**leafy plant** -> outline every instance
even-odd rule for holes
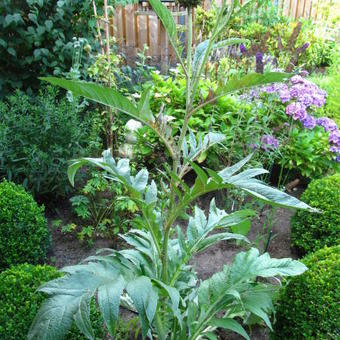
[[[74,211],[80,220],[79,225],[72,223],[62,227],[62,233],[68,233],[78,231],[77,235],[80,241],[86,240],[91,243],[94,238],[99,236],[106,237],[112,237],[116,235],[120,232],[127,232],[128,228],[128,219],[132,219],[133,215],[138,209],[134,202],[124,196],[124,191],[121,185],[117,183],[109,182],[99,173],[92,172],[86,184],[82,189],[79,195],[73,196],[70,200]]]
[[[27,339],[27,333],[36,313],[46,299],[46,295],[41,293],[36,294],[36,290],[43,284],[50,280],[64,276],[56,268],[49,266],[22,264],[10,268],[0,274],[0,335],[2,339],[11,340],[22,340]],[[93,304],[91,315],[95,329],[95,333],[98,339],[103,339],[104,334],[100,315]],[[73,340],[78,339],[86,339],[75,326],[67,335],[67,339]]]
[[[340,245],[321,249],[307,256],[301,261],[310,269],[299,277],[295,277],[290,280],[279,296],[277,304],[276,322],[274,325],[274,339],[289,339],[293,338],[300,339],[336,339],[340,336],[339,318],[338,320],[340,296],[338,287],[340,278],[339,261],[340,263]]]
[[[226,188],[236,187],[270,204],[305,209],[311,209],[308,205],[276,189],[269,187],[253,177],[267,172],[263,168],[241,170],[249,160],[251,155],[234,165],[217,172],[199,167],[196,162],[200,155],[224,137],[211,131],[199,138],[188,130],[188,120],[202,107],[215,102],[219,98],[241,89],[282,80],[290,75],[276,73],[252,74],[232,79],[224,86],[219,88],[197,106],[193,104],[199,82],[211,51],[221,46],[231,44],[233,40],[216,42],[219,35],[225,28],[234,10],[238,12],[244,10],[237,1],[229,6],[223,2],[211,39],[199,44],[192,55],[192,7],[188,8],[188,35],[187,62],[182,58],[177,37],[177,29],[171,14],[159,0],[151,0],[150,3],[167,30],[170,41],[186,76],[186,106],[182,127],[177,140],[172,138],[171,127],[163,115],[155,116],[149,107],[149,93],[146,89],[137,104],[114,90],[88,83],[49,78],[45,80],[100,103],[111,106],[150,127],[165,146],[172,161],[172,167],[165,165],[164,178],[160,185],[148,180],[148,171],[143,169],[133,176],[127,159],[114,160],[108,149],[100,159],[86,158],[77,160],[69,167],[68,174],[72,184],[78,169],[85,165],[92,164],[103,169],[106,177],[125,186],[142,215],[136,222],[138,229],[132,229],[122,237],[128,245],[128,249],[103,251],[79,265],[64,268],[65,277],[47,283],[40,290],[52,295],[42,307],[32,324],[28,337],[35,340],[43,335],[57,339],[63,337],[74,320],[77,325],[88,338],[94,338],[89,319],[89,302],[95,295],[109,334],[114,335],[119,312],[119,305],[123,304],[138,313],[143,338],[156,334],[158,339],[199,338],[216,338],[214,331],[219,328],[231,329],[249,338],[241,324],[233,318],[245,321],[250,317],[257,317],[270,327],[269,314],[273,311],[271,299],[273,292],[279,287],[269,283],[265,278],[302,274],[306,269],[305,265],[290,259],[272,259],[267,253],[260,255],[256,248],[238,254],[231,265],[225,267],[223,271],[198,284],[196,272],[189,264],[194,255],[218,242],[232,239],[248,241],[243,235],[232,233],[231,228],[250,221],[254,211],[242,210],[229,214],[217,208],[213,198],[211,202],[208,216],[196,206],[185,231],[175,225],[178,218],[188,216],[190,206],[202,195]],[[189,171],[194,171],[197,176],[192,187],[186,184],[182,178]],[[257,281],[258,276],[264,278],[262,282]]]
[[[310,253],[326,246],[331,246],[339,244],[340,226],[340,214],[339,210],[340,190],[340,173],[335,175],[312,181],[302,196],[302,199],[312,206],[319,209],[323,213],[312,215],[307,215],[300,211],[292,218],[291,227],[291,237],[292,245],[296,247],[303,253]]]
[[[92,44],[94,40],[93,30],[95,22],[91,17],[90,9],[91,0],[65,0],[61,1],[49,0],[3,0],[0,5],[0,62],[1,66],[0,91],[3,96],[12,90],[19,88],[24,90],[28,88],[37,89],[39,85],[37,75],[55,74],[59,75],[70,69],[72,63],[73,47],[72,41],[73,37],[84,37]],[[84,63],[88,55],[84,54],[83,61]]]
[[[5,180],[0,183],[0,250],[1,254],[0,263],[0,269],[4,268],[17,264],[28,262],[35,264],[45,260],[50,241],[50,235],[47,226],[47,222],[44,216],[44,207],[39,207],[30,194],[21,187]]]
[[[83,108],[78,106],[76,102],[70,103],[64,98],[59,98],[59,92],[50,86],[41,90],[38,96],[30,97],[19,92],[0,103],[0,142],[1,146],[0,155],[0,175],[21,184],[28,189],[36,196],[52,194],[57,195],[66,195],[70,190],[66,174],[67,162],[71,159],[83,155],[87,146],[92,143],[87,133],[90,129],[90,121],[82,117]]]

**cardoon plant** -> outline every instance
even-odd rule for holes
[[[160,185],[148,180],[148,171],[144,168],[132,177],[128,159],[115,160],[109,151],[105,151],[102,158],[97,159],[87,158],[74,161],[68,172],[71,184],[79,167],[91,164],[103,169],[106,178],[123,184],[140,209],[141,215],[135,222],[138,227],[121,236],[129,246],[124,250],[105,249],[78,265],[64,268],[65,276],[44,285],[40,290],[50,295],[38,313],[30,329],[29,339],[58,339],[63,337],[74,322],[87,338],[94,339],[90,318],[90,300],[95,299],[102,314],[107,332],[114,337],[120,306],[122,305],[138,313],[143,337],[162,339],[216,339],[214,332],[219,328],[230,329],[249,339],[240,322],[256,317],[271,327],[269,316],[273,310],[272,295],[278,286],[270,283],[266,278],[302,274],[306,269],[305,265],[290,259],[272,259],[267,253],[261,254],[254,248],[238,254],[232,264],[225,265],[222,271],[203,281],[199,281],[196,273],[190,262],[194,255],[219,242],[232,239],[248,242],[244,235],[233,233],[241,225],[249,222],[254,213],[249,210],[241,210],[230,214],[218,208],[213,198],[207,213],[195,205],[186,228],[179,227],[176,223],[180,217],[188,216],[189,209],[201,195],[225,188],[236,187],[257,198],[274,205],[305,209],[312,209],[298,200],[276,189],[269,187],[254,177],[267,172],[260,168],[241,170],[252,156],[218,172],[198,166],[195,160],[212,145],[223,140],[224,135],[210,132],[199,138],[188,128],[188,120],[204,105],[215,103],[217,98],[238,90],[285,79],[288,75],[276,73],[249,74],[241,78],[233,78],[194,108],[193,102],[203,70],[211,52],[220,47],[241,43],[240,39],[230,39],[217,42],[218,36],[226,27],[233,13],[238,14],[246,8],[240,6],[237,0],[230,5],[223,2],[209,40],[200,43],[193,52],[191,42],[192,29],[188,29],[189,39],[186,62],[180,52],[176,26],[170,12],[157,0],[149,1],[168,32],[169,38],[186,75],[186,109],[180,136],[174,136],[165,113],[154,114],[149,107],[149,93],[146,89],[138,103],[131,101],[114,90],[89,83],[53,78],[43,78],[51,83],[95,101],[110,106],[150,127],[159,136],[173,163],[165,166],[164,178]],[[190,171],[194,171],[197,176],[193,186],[188,186],[182,178]],[[188,27],[192,28],[189,18]]]

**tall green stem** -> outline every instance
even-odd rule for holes
[[[180,154],[181,147],[187,131],[189,116],[190,118],[191,104],[191,77],[192,71],[191,67],[192,59],[192,43],[193,37],[192,33],[193,33],[192,10],[191,6],[187,8],[187,34],[188,38],[187,45],[187,63],[186,86],[186,111],[182,128],[178,144],[178,154]]]

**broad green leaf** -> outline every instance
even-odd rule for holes
[[[60,78],[52,77],[41,77],[39,79],[61,87],[72,92],[75,96],[83,96],[94,101],[117,109],[140,121],[145,122],[146,120],[142,117],[138,111],[136,106],[129,100],[114,89],[106,87],[93,83],[81,81],[68,80]]]
[[[229,80],[227,84],[218,88],[217,93],[218,95],[222,95],[249,88],[270,83],[277,82],[282,82],[290,78],[293,75],[288,73],[272,72],[268,72],[263,74],[255,73],[251,73],[241,77],[241,78],[236,76]]]
[[[244,337],[246,339],[250,340],[249,336],[248,335],[242,326],[236,321],[230,318],[223,318],[221,319],[215,318],[211,321],[211,325],[215,327],[227,329],[237,333]]]
[[[99,287],[98,292],[98,303],[105,323],[109,331],[110,335],[114,335],[119,312],[120,300],[122,294],[125,286],[125,282],[124,278],[120,275],[113,282],[103,286]]]

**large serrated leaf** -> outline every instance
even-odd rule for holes
[[[301,274],[308,269],[303,263],[287,258],[279,259],[271,258],[268,253],[259,256],[259,252],[256,248],[252,248],[247,252],[242,252],[237,254],[230,269],[230,282],[234,284],[242,281],[253,280],[257,277],[294,276]]]

